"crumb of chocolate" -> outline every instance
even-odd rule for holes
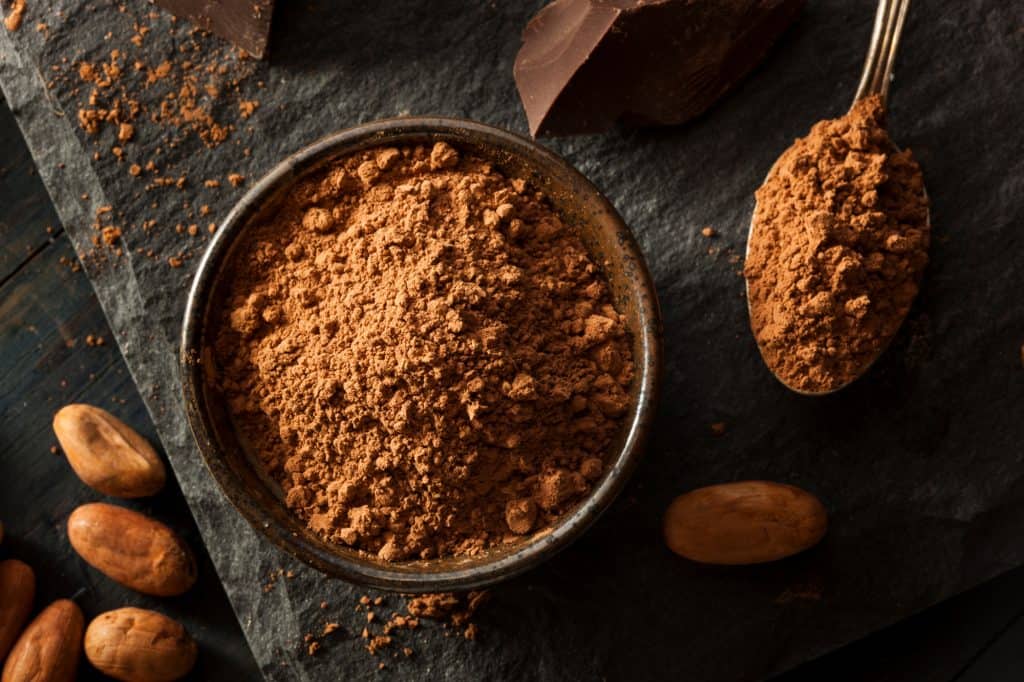
[[[716,230],[710,226],[706,226],[702,228],[701,233],[704,237],[709,238],[714,238],[717,234]]]
[[[227,177],[230,184],[234,187],[238,187],[245,183],[245,176],[238,173],[229,173]]]
[[[259,102],[255,100],[243,100],[239,102],[239,111],[242,118],[247,119],[252,115],[259,106]]]
[[[104,243],[109,246],[114,245],[122,233],[119,227],[113,226],[107,226],[102,228],[101,234]]]
[[[26,4],[25,0],[13,0],[10,12],[4,21],[4,25],[9,32],[17,31],[21,26],[26,10]]]
[[[460,626],[468,622],[477,611],[486,603],[490,596],[489,592],[485,590],[467,592],[466,594],[446,593],[426,594],[410,599],[407,606],[408,613],[413,616],[447,621],[456,626]]]
[[[142,167],[138,164],[132,164],[129,168],[129,174],[136,177],[140,176],[142,172]]]
[[[172,268],[179,268],[183,266],[183,261],[181,257],[176,256],[170,256],[167,260],[168,265]]]
[[[273,570],[269,573],[267,581],[263,586],[263,592],[267,593],[274,589],[278,580],[283,575],[283,569],[279,569]]]
[[[387,635],[376,635],[369,637],[369,641],[365,648],[372,654],[376,654],[377,652],[391,644],[392,638]]]
[[[438,593],[418,596],[410,600],[407,607],[410,614],[419,617],[435,619],[441,619],[447,617],[458,607],[460,602],[455,593]]]

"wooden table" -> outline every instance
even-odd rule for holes
[[[87,402],[107,408],[152,439],[152,427],[86,277],[75,268],[75,254],[61,228],[5,102],[0,107],[0,305],[0,517],[6,530],[0,558],[17,557],[33,565],[38,581],[37,607],[57,598],[73,596],[89,617],[127,604],[160,610],[180,619],[200,642],[202,652],[193,679],[254,680],[260,676],[177,486],[173,481],[155,498],[130,505],[169,523],[182,533],[200,556],[200,581],[188,595],[172,600],[140,596],[115,584],[84,564],[67,544],[64,525],[68,514],[79,504],[101,498],[73,476],[62,455],[50,453],[56,442],[49,424],[55,410],[69,402]],[[1021,679],[1024,671],[1024,567],[783,676],[782,680],[957,680],[963,682]],[[82,665],[80,679],[100,678],[88,665]],[[102,345],[88,345],[89,336],[102,338]]]

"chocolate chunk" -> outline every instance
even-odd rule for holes
[[[513,71],[533,136],[603,132],[620,120],[633,125],[665,125],[682,123],[705,111],[758,63],[781,33],[795,19],[805,0],[556,0],[543,8],[527,25]]]
[[[274,0],[220,0],[214,3],[207,0],[154,0],[156,4],[165,8],[177,16],[187,19],[200,28],[211,32],[226,39],[257,58],[262,58],[265,54],[269,36]]]

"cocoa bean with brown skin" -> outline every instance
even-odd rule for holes
[[[815,545],[825,534],[827,527],[827,512],[819,500],[809,493],[793,486],[765,481],[745,481],[704,487],[677,497],[667,509],[664,520],[664,534],[667,545],[675,553],[701,563],[728,565],[752,564],[777,560],[801,552]]]
[[[107,411],[86,404],[72,404],[64,407],[54,415],[53,429],[70,465],[82,481],[97,491],[114,497],[133,498],[154,495],[163,487],[166,479],[166,472],[162,461],[150,444],[139,434]]]
[[[41,612],[29,625],[21,635],[9,655],[3,669],[2,682],[72,682],[75,677],[81,650],[84,619],[81,611],[75,603],[65,598],[54,602]]]
[[[31,612],[35,593],[35,576],[30,566],[16,559],[11,559],[0,562],[0,661],[3,661],[20,634]]]
[[[89,662],[103,673],[116,679],[134,682],[167,682],[181,678],[191,670],[197,658],[197,645],[181,624],[162,614],[138,608],[126,607],[101,614],[90,623],[85,634],[84,649]]]
[[[73,547],[85,561],[115,581],[139,592],[157,596],[173,596],[185,593],[194,583],[197,576],[196,562],[187,545],[169,527],[138,512],[106,503],[92,503],[78,507],[68,518],[68,537]]]

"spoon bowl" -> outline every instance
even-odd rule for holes
[[[883,108],[885,107],[897,49],[908,9],[910,0],[880,0],[876,15],[872,37],[860,82],[853,103],[874,95],[880,96]],[[865,359],[854,375],[842,383],[827,389],[811,390],[794,385],[781,376],[768,360],[768,356],[761,340],[757,338],[758,348],[770,371],[781,383],[794,392],[806,396],[825,396],[841,390],[866,373],[888,347],[902,323],[902,318],[874,353]],[[758,206],[756,202],[751,218],[745,254],[745,261],[749,259],[751,245],[758,236],[757,226]],[[748,314],[753,322],[753,312],[751,308],[751,289],[749,277],[745,277],[745,292],[748,308]],[[765,177],[762,186],[768,182],[778,170],[781,156],[771,167]],[[930,210],[925,217],[925,228],[930,231]],[[900,149],[890,141],[892,153],[896,153]],[[927,203],[927,192],[924,190],[924,198]],[[908,311],[903,311],[904,319]]]

